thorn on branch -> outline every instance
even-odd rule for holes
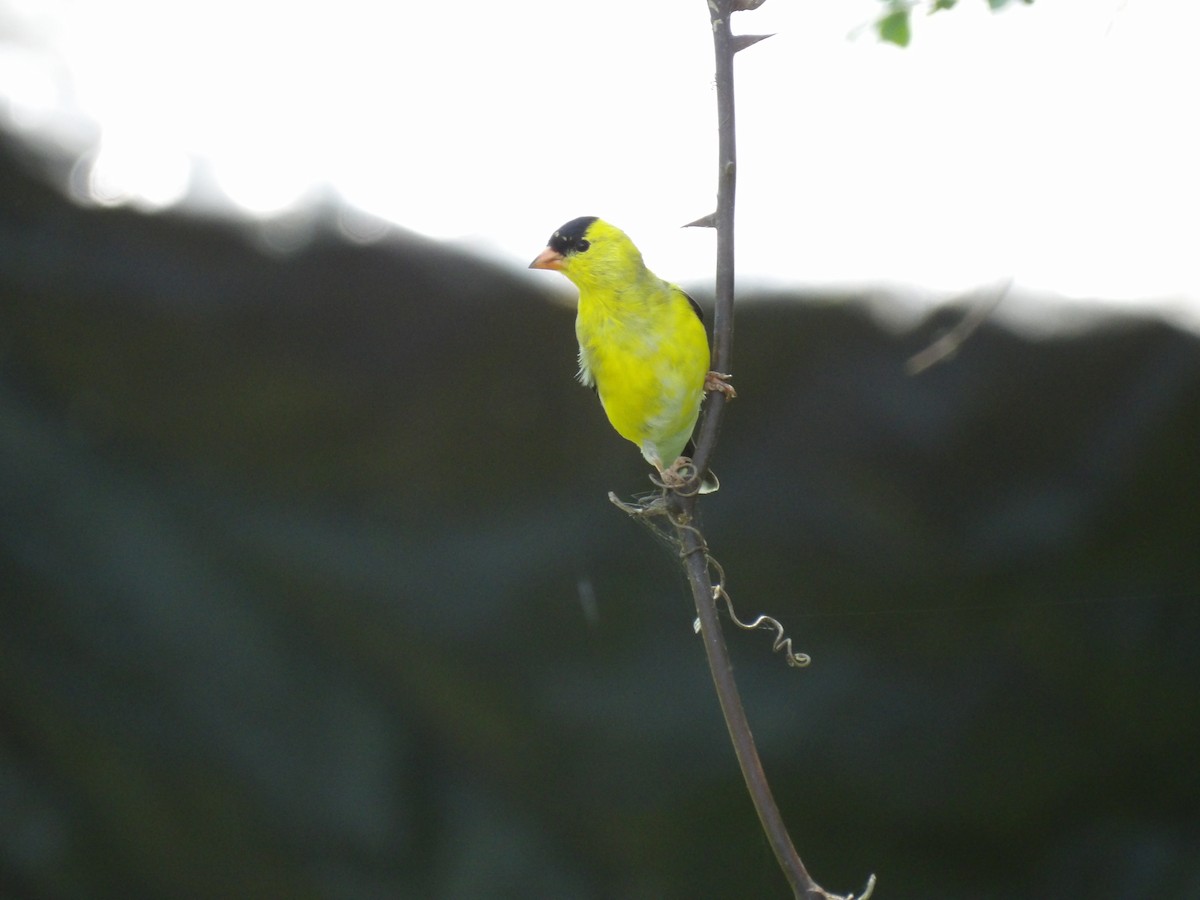
[[[774,35],[772,34],[759,34],[757,35],[737,35],[733,36],[731,42],[732,52],[735,54],[753,45]]]
[[[766,0],[733,0],[731,7],[731,11],[749,11],[759,8]]]
[[[681,226],[685,228],[692,227],[697,227],[716,228],[716,213],[714,212]]]

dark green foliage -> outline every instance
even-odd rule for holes
[[[326,230],[295,255],[263,254],[231,227],[78,208],[20,174],[0,150],[0,797],[0,896],[28,898],[231,897],[310,898],[704,898],[785,896],[723,732],[678,563],[604,499],[649,488],[644,461],[606,423],[593,395],[574,382],[573,311],[541,294],[537,281],[411,238],[355,248]],[[902,335],[880,325],[867,310],[888,298],[795,293],[742,299],[731,404],[715,464],[724,484],[702,511],[741,613],[771,612],[815,659],[803,673],[786,668],[761,634],[729,633],[751,721],[783,812],[823,884],[855,886],[871,868],[885,896],[964,900],[1074,896],[1112,900],[1195,896],[1200,790],[1200,654],[1200,466],[1200,339],[1152,319],[1114,318],[1070,334],[1037,338],[985,323],[951,361],[910,379],[903,362],[962,316],[945,310]]]

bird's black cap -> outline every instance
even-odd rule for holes
[[[587,245],[584,241],[584,235],[589,227],[599,218],[595,216],[584,216],[569,221],[556,230],[548,242],[548,246],[557,252],[565,255],[570,252],[586,249]]]

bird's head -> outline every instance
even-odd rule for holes
[[[530,268],[559,270],[580,288],[597,287],[620,288],[645,269],[640,252],[624,232],[599,218],[589,216],[574,219],[564,224],[551,235],[547,246],[530,265]]]

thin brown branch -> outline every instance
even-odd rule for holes
[[[796,851],[766,777],[742,703],[718,617],[718,600],[722,593],[711,584],[709,552],[703,535],[695,525],[697,498],[696,493],[671,492],[668,504],[693,596],[706,653],[718,698],[747,787],[764,831],[796,898],[836,900],[813,880]],[[754,8],[743,0],[707,0],[714,37],[719,139],[718,206],[711,220],[695,222],[717,227],[717,257],[712,369],[718,372],[732,372],[734,296],[734,217],[736,178],[736,156],[733,60],[739,46],[730,30],[730,17],[734,9]],[[696,472],[705,472],[715,449],[727,396],[721,391],[708,393],[693,460]],[[869,897],[874,887],[873,875],[862,898]]]
[[[819,889],[805,868],[794,847],[772,793],[760,759],[738,690],[717,612],[717,605],[710,585],[706,552],[702,536],[697,530],[685,526],[677,529],[682,546],[682,552],[700,624],[700,630],[721,707],[741,769],[764,831],[796,897],[823,896]],[[694,502],[694,498],[681,499],[683,503]]]
[[[734,217],[736,182],[736,139],[733,82],[733,37],[730,30],[731,2],[727,0],[708,0],[714,42],[718,127],[718,186],[717,209],[712,215],[712,224],[717,230],[717,259],[713,332],[712,371],[732,373],[733,310],[734,304]],[[693,457],[698,472],[706,471],[717,441],[726,398],[720,391],[707,394],[702,422],[696,440],[696,450]]]

